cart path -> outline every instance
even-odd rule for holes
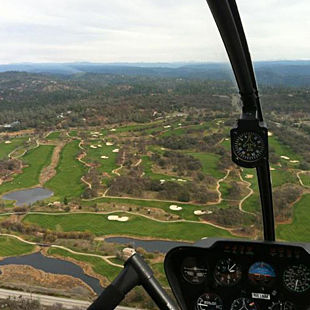
[[[50,247],[53,248],[57,248],[62,249],[69,252],[73,254],[84,256],[95,257],[103,259],[106,262],[111,265],[116,267],[123,268],[123,265],[120,265],[112,262],[108,259],[114,258],[117,256],[106,256],[95,254],[90,253],[78,252],[66,247],[60,245],[50,244],[46,244]],[[5,236],[17,239],[22,242],[28,244],[38,246],[42,245],[42,242],[32,242],[24,239],[19,236],[14,235],[12,234],[0,233],[0,236]]]
[[[249,192],[239,203],[239,210],[244,213],[249,214],[250,214],[256,217],[257,215],[255,213],[247,211],[243,209],[243,204],[245,200],[252,196],[254,192],[252,188],[251,189],[252,184],[250,182],[246,181],[242,178],[241,172],[239,172],[239,176],[241,181],[247,185],[247,190],[248,188]]]

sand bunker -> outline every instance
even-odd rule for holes
[[[290,160],[290,163],[299,163],[299,160]]]
[[[100,144],[98,144],[97,147],[101,148],[103,146]]]
[[[104,156],[104,155],[100,157],[103,159],[108,159],[110,157],[106,156]]]
[[[113,128],[109,130],[112,132],[115,132],[116,130],[117,129]]]
[[[90,148],[97,149],[97,146],[93,145],[90,145]]]
[[[111,146],[115,143],[110,142],[106,142],[106,146]]]
[[[282,159],[289,160],[290,158],[286,156],[281,155],[283,156],[280,156]]]
[[[108,218],[109,221],[114,221],[125,222],[129,220],[130,219],[126,216],[121,217],[117,215],[109,215]]]
[[[162,179],[160,180],[160,184],[162,184],[166,182],[164,181],[166,180]]]
[[[170,207],[170,210],[177,211],[183,210],[182,209],[182,207],[175,205],[170,205],[169,209]]]
[[[181,179],[177,179],[178,182],[187,182],[187,180]]]
[[[13,142],[9,141],[5,141],[5,144],[11,144]]]
[[[164,129],[171,128],[171,125],[167,125],[163,127],[166,128]]]
[[[196,215],[202,215],[206,214],[206,212],[201,210],[195,210],[194,213]]]
[[[247,174],[245,177],[245,178],[250,179],[251,179],[255,176],[251,174]]]
[[[111,152],[116,153],[120,152],[119,151],[119,149],[115,149]]]
[[[273,133],[272,132],[268,132],[268,136],[273,136]]]
[[[277,170],[275,168],[271,167],[270,168],[271,171]]]

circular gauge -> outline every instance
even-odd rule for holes
[[[290,302],[289,301],[283,302],[279,301],[277,302],[273,302],[271,306],[268,307],[268,310],[295,310],[295,306]]]
[[[239,135],[235,138],[232,147],[233,145],[233,150],[236,156],[245,161],[250,162],[254,162],[258,160],[264,155],[265,149],[265,144],[263,139],[258,133],[249,131],[250,132],[245,132],[239,133]]]
[[[268,285],[275,279],[276,275],[274,270],[272,266],[264,262],[258,262],[253,264],[250,268],[248,273],[249,277],[249,278],[254,284],[262,286],[267,285]]]
[[[232,304],[230,309],[233,310],[257,310],[257,308],[254,301],[252,299],[248,298],[239,298],[235,300],[234,300]]]
[[[211,293],[205,293],[198,298],[196,304],[196,309],[199,310],[207,310],[205,309],[212,310],[222,310],[223,308],[223,303],[221,299],[218,295]]]
[[[207,276],[208,272],[208,270],[206,264],[203,264],[197,261],[197,259],[193,257],[189,257],[185,258],[182,264],[182,273],[185,280],[192,284],[200,284],[204,282]]]
[[[225,259],[220,259],[217,263],[215,267],[214,276],[217,282],[222,286],[232,286],[238,283],[240,280],[242,276],[241,266],[234,261],[230,258],[223,258]]]
[[[291,291],[298,293],[303,293],[309,289],[310,287],[310,269],[306,266],[301,264],[299,265],[295,265],[291,266],[284,271],[283,277],[284,285]]]

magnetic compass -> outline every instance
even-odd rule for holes
[[[259,126],[258,121],[254,120],[248,121],[238,120],[238,127],[231,130],[231,140],[232,160],[237,164],[244,167],[256,167],[263,160],[267,159],[268,153],[268,143],[267,128]]]

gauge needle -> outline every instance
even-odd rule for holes
[[[297,279],[295,283],[295,291],[297,289],[298,283],[299,280]]]
[[[228,265],[228,270],[230,273],[235,272],[234,267],[237,265],[235,264],[230,267]]]

